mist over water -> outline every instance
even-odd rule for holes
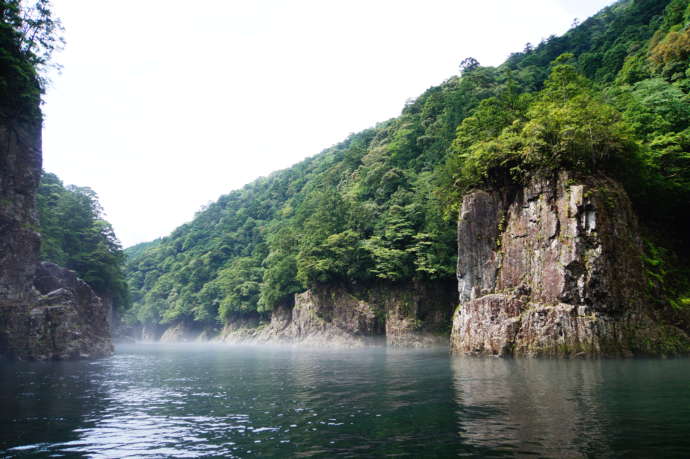
[[[58,455],[97,457],[215,457],[280,456],[355,457],[388,455],[431,456],[508,456],[533,454],[541,456],[681,456],[690,449],[690,360],[612,360],[584,361],[475,359],[449,357],[446,351],[395,351],[384,347],[350,350],[325,350],[247,346],[179,345],[129,345],[119,347],[114,357],[93,362],[0,363],[0,457],[24,457]]]

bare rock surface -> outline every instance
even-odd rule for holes
[[[452,312],[457,303],[452,283],[441,281],[429,281],[401,285],[385,289],[379,289],[373,292],[371,297],[385,312],[385,328],[387,346],[410,348],[448,346],[448,341]]]
[[[79,279],[73,272],[49,263],[39,263],[40,236],[37,232],[35,197],[41,174],[41,122],[13,122],[6,120],[0,123],[0,357],[27,360],[87,358],[109,355],[112,349],[106,309],[88,285]]]
[[[654,324],[646,313],[645,280],[637,222],[627,195],[619,184],[602,176],[576,181],[562,172],[558,177],[534,180],[524,188],[491,192],[477,191],[464,197],[458,227],[458,284],[460,304],[452,319],[451,350],[463,354],[575,356],[653,354],[662,352],[664,338],[670,333],[677,339],[688,341],[683,332]]]
[[[35,286],[40,294],[36,305],[29,310],[29,346],[31,350],[31,358],[41,360],[54,359],[94,358],[112,354],[113,349],[106,309],[101,300],[85,282],[77,277],[76,273],[51,263],[41,262],[37,268]]]
[[[281,306],[272,311],[270,323],[256,328],[228,326],[222,334],[221,340],[225,342],[282,343],[297,344],[316,347],[326,346],[331,347],[357,347],[374,343],[382,328],[380,317],[371,305],[338,288],[325,287],[317,290],[313,289],[294,296],[294,307]]]
[[[229,343],[287,343],[318,347],[356,347],[373,344],[384,344],[397,347],[416,347],[447,346],[450,318],[455,300],[452,286],[442,282],[412,285],[389,285],[364,288],[353,291],[337,286],[323,286],[295,295],[293,307],[281,306],[272,311],[270,323],[260,324],[258,320],[250,321],[239,319],[227,325],[221,333],[219,340]]]
[[[199,335],[198,331],[189,327],[185,322],[181,322],[170,326],[164,331],[159,340],[159,341],[164,343],[185,342],[194,342]]]

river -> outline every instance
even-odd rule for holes
[[[414,457],[480,456],[613,457],[688,457],[690,453],[690,359],[657,360],[515,360],[449,357],[445,350],[399,351],[383,348],[338,351],[267,347],[187,345],[129,345],[118,347],[113,357],[90,362],[0,362],[0,457],[317,457],[409,456]]]

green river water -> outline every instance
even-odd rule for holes
[[[397,351],[385,348],[335,351],[268,347],[184,345],[130,345],[118,347],[113,357],[90,362],[0,362],[0,457],[370,457],[393,456],[418,457],[690,457],[690,360],[561,360],[474,358],[449,357],[447,350]]]

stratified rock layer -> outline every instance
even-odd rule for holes
[[[451,342],[452,351],[456,353],[501,355],[626,355],[661,352],[663,339],[671,332],[678,339],[688,341],[683,332],[654,325],[645,312],[645,281],[636,219],[626,194],[617,182],[601,177],[576,182],[563,172],[558,178],[535,179],[525,188],[491,192],[477,191],[464,197],[458,227],[458,281],[460,304],[454,315]]]

